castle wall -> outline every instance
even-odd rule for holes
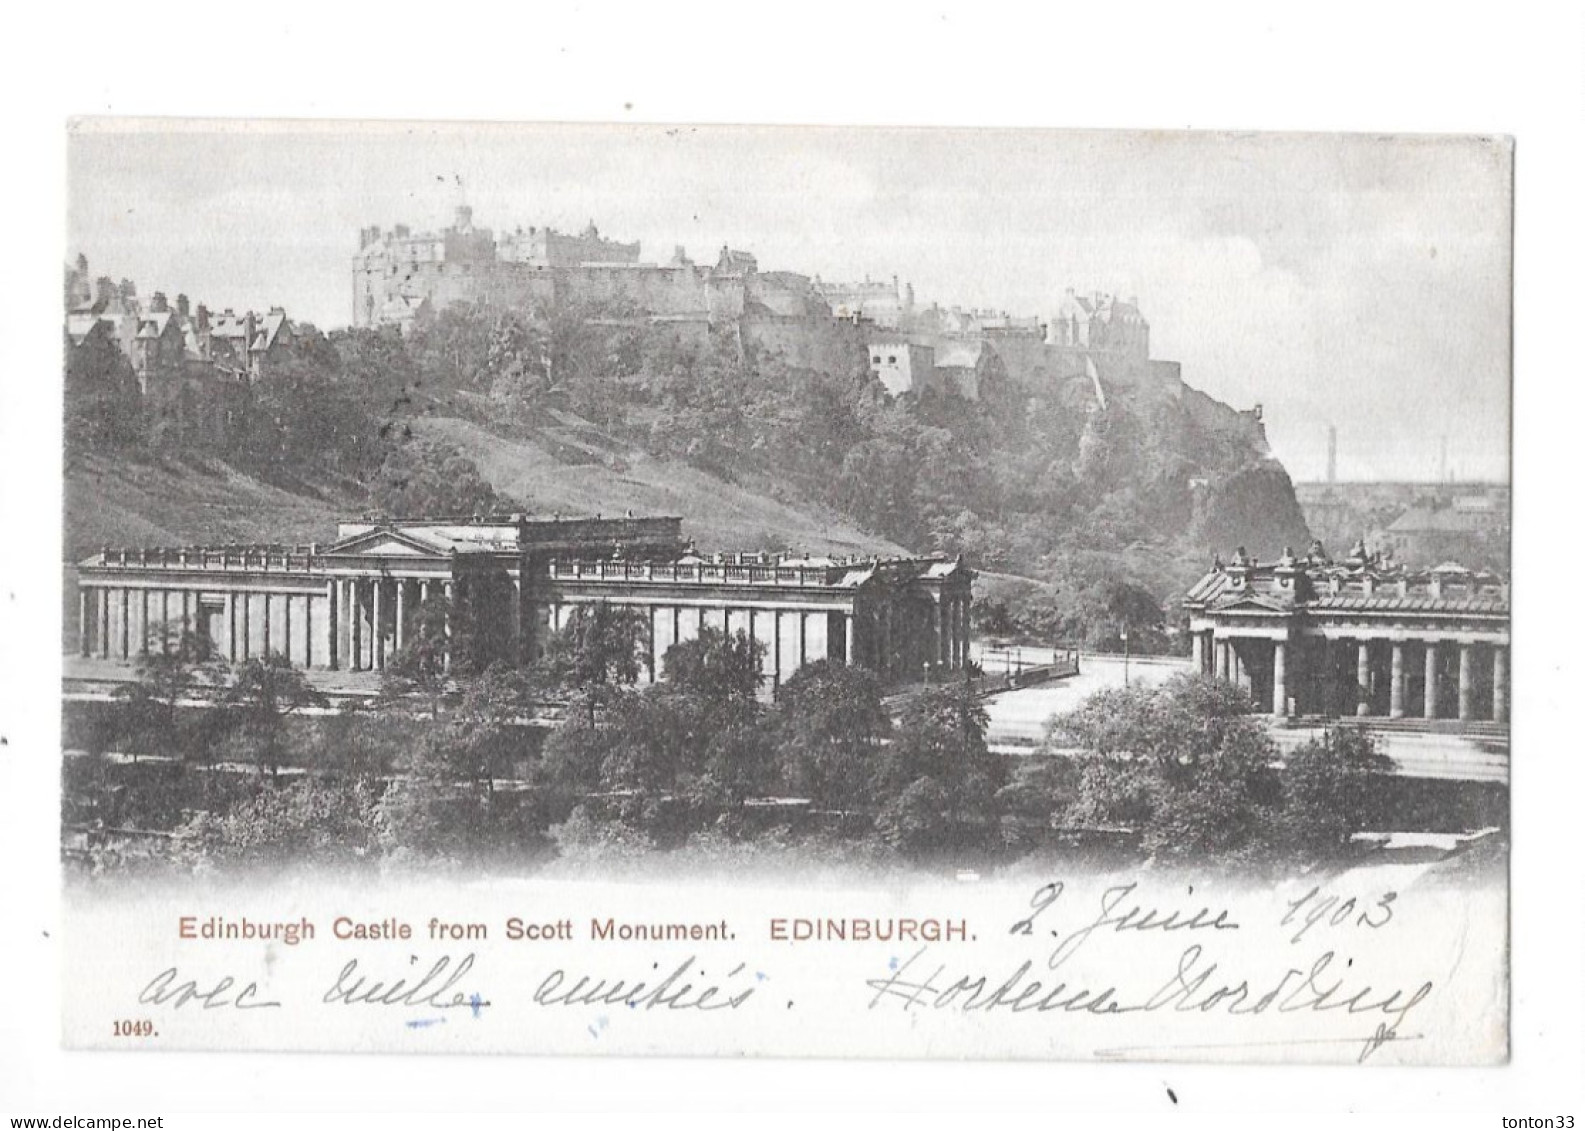
[[[837,375],[846,375],[863,370],[867,364],[863,332],[854,324],[821,319],[795,318],[775,318],[750,315],[743,320],[742,329],[746,346],[766,355],[777,357],[790,366]]]
[[[565,292],[569,297],[592,302],[628,302],[651,314],[664,316],[693,315],[712,316],[718,302],[742,311],[741,283],[736,284],[736,298],[731,297],[730,287],[717,294],[706,280],[704,271],[690,265],[678,266],[587,264],[563,273]]]

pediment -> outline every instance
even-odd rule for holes
[[[334,556],[366,556],[441,559],[449,555],[430,543],[400,530],[376,529],[350,537],[328,548],[324,554]]]
[[[1239,593],[1212,604],[1211,609],[1217,613],[1237,613],[1242,612],[1264,614],[1280,614],[1285,615],[1292,611],[1288,606],[1272,599],[1248,593]]]

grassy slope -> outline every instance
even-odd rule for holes
[[[458,418],[426,418],[413,425],[420,435],[453,443],[473,459],[496,489],[527,502],[536,513],[621,515],[630,510],[639,515],[681,515],[687,532],[704,549],[757,549],[767,539],[793,549],[819,553],[905,553],[898,545],[864,532],[835,516],[816,514],[679,462],[659,459],[611,441],[575,417],[559,413],[556,426],[528,438],[505,438]]]
[[[67,471],[65,486],[65,553],[68,560],[79,560],[104,546],[177,546],[203,543],[328,541],[334,537],[336,518],[363,509],[356,486],[347,483],[321,482],[274,486],[216,459],[145,463],[90,456]]]
[[[901,548],[833,517],[811,513],[680,463],[655,459],[614,441],[576,417],[560,413],[551,425],[529,438],[505,438],[461,419],[432,417],[413,421],[417,433],[457,445],[502,493],[525,500],[537,513],[681,515],[687,532],[703,549],[758,548],[767,540],[815,553],[903,553]],[[105,545],[138,547],[230,542],[324,542],[334,538],[336,519],[361,513],[367,507],[357,484],[324,479],[286,485],[270,484],[216,459],[146,464],[91,456],[66,472],[66,560],[77,561]]]

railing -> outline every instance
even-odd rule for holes
[[[549,576],[555,580],[577,580],[746,584],[751,585],[805,587],[827,587],[839,579],[850,566],[785,566],[770,564],[648,562],[615,560],[553,561],[549,562]]]
[[[718,560],[693,562],[610,559],[549,560],[548,575],[552,580],[573,580],[716,583],[801,587],[828,587],[841,579],[844,574],[854,569],[889,569],[915,567],[945,559],[930,559],[857,557],[829,559],[825,564],[807,565],[778,560],[769,554],[722,555]]]
[[[244,572],[321,572],[325,568],[319,556],[318,545],[282,547],[269,546],[203,547],[173,549],[122,549],[103,548],[96,566],[109,568],[223,571]]]

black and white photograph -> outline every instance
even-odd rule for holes
[[[1458,1110],[1515,1126],[1572,1126],[1568,1103],[1519,1093],[1559,1051],[1531,1018],[1577,986],[1530,949],[1568,940],[1567,849],[1567,705],[1533,539],[1566,519],[1558,471],[1536,474],[1534,374],[1568,369],[1523,337],[1552,308],[1523,277],[1527,169],[1549,169],[1515,117],[1281,112],[1197,120],[1108,112],[1094,60],[1050,75],[1065,109],[1000,102],[943,63],[995,39],[953,13],[925,14],[885,49],[855,13],[850,44],[804,58],[823,113],[721,50],[671,57],[708,101],[653,102],[614,40],[604,56],[554,18],[522,56],[531,96],[474,108],[439,61],[382,49],[395,29],[371,30],[349,83],[404,71],[405,92],[274,105],[232,89],[205,106],[121,100],[84,70],[72,112],[56,120],[46,308],[11,307],[48,344],[47,371],[7,384],[6,528],[39,537],[7,570],[7,707],[0,758],[19,891],[14,976],[39,985],[53,1082],[103,1062],[83,1117],[126,1095],[125,1128],[243,1089],[251,1111],[507,1112],[529,1105],[481,1082],[517,1067],[547,1093],[686,1078],[666,1107],[742,1106],[762,1086],[805,1109],[864,1094],[966,1112],[979,1082],[1045,1072],[1074,1090],[1048,1110]],[[1121,104],[1193,68],[1142,43],[1141,66],[1108,73]],[[573,110],[571,74],[594,68],[618,94],[593,111]],[[396,1093],[426,1073],[483,1090],[403,1101]],[[158,1102],[153,1085],[199,1066],[194,1105]],[[1278,89],[1278,67],[1253,50],[1248,81]],[[341,1073],[388,1089],[327,1099]],[[330,57],[321,37],[299,41],[296,67]],[[288,1063],[316,1081],[271,1098]],[[790,1084],[851,1074],[850,1091]]]
[[[415,928],[432,942],[542,936],[555,943],[731,944],[749,929],[740,916],[673,901],[676,884],[747,884],[769,909],[753,930],[800,953],[895,949],[875,1001],[963,1013],[1036,1003],[1099,1015],[1195,1002],[1204,1012],[1288,1014],[1249,1056],[1484,1060],[1502,1057],[1510,697],[1508,419],[1511,144],[1505,139],[704,128],[352,126],[85,120],[70,138],[73,258],[65,267],[66,607],[61,844],[72,898],[102,914],[133,890],[178,908],[202,891],[219,911],[177,915],[177,940],[201,946],[373,938]],[[1454,1042],[1400,1026],[1438,992],[1434,977],[1383,992],[1362,982],[1348,1010],[1376,1015],[1357,1040],[1311,1045],[1295,1017],[1351,996],[1324,946],[1288,973],[1218,976],[1211,949],[1180,949],[1163,986],[911,979],[943,945],[966,942],[992,912],[909,914],[892,905],[920,884],[938,907],[1020,889],[1022,931],[1075,905],[1100,932],[1232,932],[1248,903],[1275,899],[1301,953],[1343,931],[1374,952],[1400,934],[1479,981],[1485,1010]],[[287,876],[370,889],[455,882],[595,903],[590,913],[505,920],[252,914]],[[600,980],[599,1000],[652,1004],[656,988],[617,993]],[[838,902],[833,914],[792,914],[806,891]],[[1071,1054],[1053,1040],[991,1051]]]

